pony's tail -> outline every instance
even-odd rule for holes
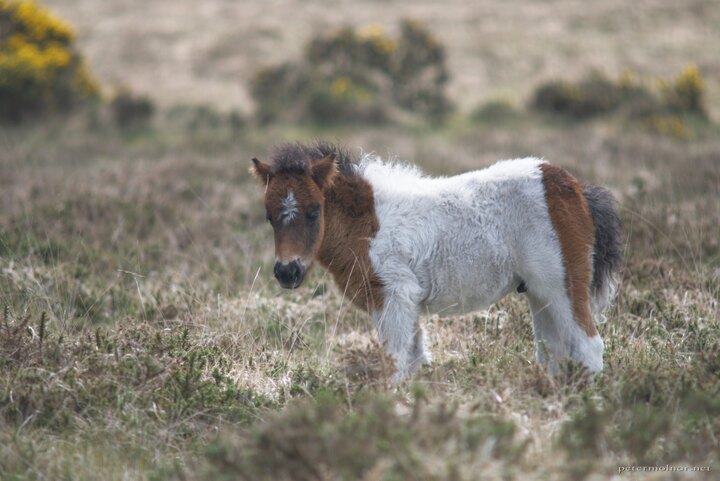
[[[587,185],[583,189],[583,194],[589,206],[595,230],[595,237],[593,261],[593,277],[590,285],[591,307],[594,312],[599,314],[611,304],[617,290],[618,280],[618,274],[623,261],[620,223],[617,211],[617,202],[611,192],[603,187]]]

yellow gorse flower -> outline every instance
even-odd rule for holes
[[[705,94],[705,83],[699,70],[696,65],[689,65],[672,81],[664,79],[659,81],[659,89],[671,105],[682,110],[702,114],[706,111],[703,103],[703,98]]]
[[[698,68],[696,65],[688,65],[677,78],[675,82],[675,88],[678,92],[688,94],[701,94],[705,89],[705,84]]]
[[[393,52],[397,49],[398,45],[396,41],[387,37],[382,38],[374,39],[373,44],[376,50],[384,54],[389,54]]]
[[[90,72],[86,64],[82,62],[77,68],[73,77],[72,84],[75,90],[89,97],[90,97],[100,94],[100,86]]]
[[[383,26],[379,24],[375,23],[376,24],[371,24],[361,28],[357,31],[358,37],[362,40],[367,40],[385,36],[385,32]]]
[[[43,42],[49,40],[53,40],[68,43],[75,39],[75,33],[71,27],[44,8],[31,1],[20,1],[7,4],[0,4],[0,8],[7,11],[17,19],[18,23],[24,26],[26,35],[32,40],[38,42]]]
[[[0,49],[0,69],[28,69],[36,72],[36,76],[40,78],[45,78],[51,75],[56,71],[68,67],[72,59],[71,53],[63,46],[56,42],[51,42],[45,47],[41,47],[33,43],[27,42],[21,35],[13,35],[7,43],[10,48],[4,49]]]
[[[371,24],[358,30],[357,34],[358,38],[362,41],[371,43],[373,47],[378,53],[386,55],[395,51],[398,47],[397,41],[387,36],[383,27],[379,24]]]
[[[658,133],[680,139],[686,139],[691,138],[691,134],[683,120],[676,116],[662,116],[660,117],[656,117],[650,120],[652,128]]]
[[[332,95],[336,96],[340,96],[347,92],[351,85],[353,81],[348,77],[339,77],[332,82],[330,87],[330,91]]]
[[[636,80],[635,76],[632,71],[628,70],[624,70],[621,75],[618,81],[618,85],[622,88],[630,88],[636,85]]]

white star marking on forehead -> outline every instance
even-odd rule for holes
[[[282,209],[280,213],[280,217],[283,223],[283,224],[287,225],[293,221],[296,217],[298,213],[297,201],[292,190],[288,194],[282,201]]]

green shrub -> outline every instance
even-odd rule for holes
[[[543,84],[535,91],[533,105],[537,110],[550,112],[576,118],[585,118],[609,112],[619,106],[621,98],[620,88],[601,74],[595,73],[577,83],[562,81],[554,81]]]
[[[345,27],[328,35],[314,37],[308,43],[301,61],[261,69],[251,83],[251,92],[257,106],[257,119],[264,123],[280,119],[297,121],[306,119],[318,122],[353,121],[383,121],[397,111],[409,112],[433,119],[440,119],[450,111],[451,105],[445,94],[445,87],[448,79],[443,46],[419,23],[406,20],[401,23],[400,36],[396,39],[385,34],[380,26],[372,26],[357,30]]]
[[[31,0],[10,2],[0,0],[0,121],[17,122],[47,113],[67,111],[81,103],[97,97],[99,92],[98,86],[75,47],[75,34],[71,27]]]
[[[487,123],[496,123],[511,120],[517,118],[519,113],[515,107],[508,101],[503,99],[499,99],[486,102],[480,106],[470,114],[473,121]]]
[[[307,106],[307,115],[315,121],[320,122],[331,120],[340,121],[385,121],[388,115],[378,99],[378,91],[371,85],[359,85],[353,81],[351,77],[343,76],[334,79],[329,83],[321,81],[317,82],[308,93]]]
[[[258,71],[252,80],[250,88],[251,94],[257,104],[256,113],[257,120],[262,123],[267,123],[281,117],[293,117],[303,99],[303,93],[306,89],[309,82],[306,73],[293,64],[286,63],[277,66],[264,68]]]
[[[443,90],[449,78],[445,63],[445,55],[444,48],[433,35],[420,24],[411,20],[404,20],[401,26],[401,35],[393,65],[392,76],[394,80],[393,86],[394,96],[399,104],[405,108],[422,113],[431,118],[438,118],[447,114],[450,109],[450,103]]]
[[[144,126],[150,121],[155,111],[155,107],[151,99],[145,96],[135,94],[126,89],[121,89],[115,96],[110,105],[113,119],[116,125],[121,128],[127,128],[135,126]]]
[[[624,115],[633,119],[641,119],[660,114],[664,111],[664,107],[658,96],[656,95],[630,71],[625,71],[617,81],[621,96],[621,103],[618,110]]]

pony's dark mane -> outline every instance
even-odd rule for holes
[[[272,174],[289,173],[310,173],[310,162],[319,160],[331,154],[335,154],[335,159],[340,173],[347,176],[357,176],[357,171],[356,166],[358,162],[358,158],[350,153],[345,147],[327,142],[321,141],[317,141],[311,144],[293,143],[287,143],[276,146],[273,151],[271,158],[272,160]]]

